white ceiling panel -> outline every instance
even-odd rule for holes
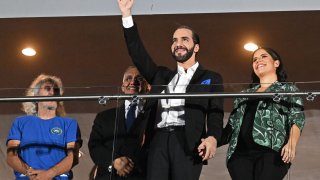
[[[183,0],[137,0],[133,10],[135,14],[174,14],[197,13],[213,13],[236,12],[251,12],[274,11],[295,11],[316,10],[320,10],[320,0],[269,0],[267,1],[257,0]],[[0,0],[0,18],[27,17],[48,17],[71,16],[94,16],[119,15],[119,12],[116,0]]]

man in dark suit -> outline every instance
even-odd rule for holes
[[[146,134],[146,144],[150,139],[150,148],[148,152],[147,175],[147,180],[153,180],[157,179],[162,180],[170,179],[181,180],[192,180],[199,179],[203,163],[214,156],[216,152],[217,142],[220,138],[223,125],[223,98],[188,98],[186,99],[167,99],[151,100],[147,103],[152,107],[154,117],[150,117]],[[152,86],[152,93],[211,93],[223,91],[222,78],[218,73],[206,70],[200,65],[196,59],[196,55],[200,48],[200,43],[199,36],[189,27],[185,26],[181,26],[176,29],[173,35],[173,42],[171,48],[173,57],[177,63],[177,69],[173,71],[165,67],[160,67],[156,65],[147,52],[143,45],[138,33],[137,26],[133,21],[131,10],[134,0],[118,0],[119,7],[122,14],[122,20],[124,28],[124,35],[129,53],[134,63],[141,73]]]
[[[132,101],[126,100],[124,104],[119,107],[106,110],[97,114],[93,124],[88,145],[91,157],[97,168],[95,179],[116,179],[145,180],[145,162],[146,156],[143,145],[144,139],[144,131],[146,124],[146,115],[143,108],[144,104],[144,100]],[[124,94],[139,94],[148,92],[150,90],[150,86],[140,74],[136,67],[130,66],[125,72],[123,77],[122,90]]]

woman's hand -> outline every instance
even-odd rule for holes
[[[289,141],[282,149],[281,151],[282,161],[285,163],[289,163],[293,161],[295,157],[296,153],[296,145],[295,145]]]
[[[282,158],[283,162],[288,163],[292,162],[294,160],[296,153],[296,146],[299,140],[300,134],[300,130],[297,125],[294,124],[291,128],[290,133],[290,135],[287,144],[282,148],[281,153]]]
[[[217,144],[217,140],[212,136],[210,136],[204,139],[201,139],[202,142],[201,143],[198,147],[198,152],[200,157],[201,156],[203,161],[205,160],[209,160],[209,159],[213,158],[216,153]]]

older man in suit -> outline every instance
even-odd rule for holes
[[[170,99],[150,100],[148,106],[152,107],[154,117],[149,119],[146,136],[150,141],[150,148],[148,156],[147,177],[148,180],[167,180],[165,179],[190,180],[199,179],[202,167],[205,162],[214,156],[216,152],[217,142],[220,138],[223,125],[223,98],[195,98],[193,99]],[[137,26],[134,22],[131,14],[131,10],[134,0],[118,0],[119,7],[122,14],[122,20],[124,28],[124,34],[128,50],[133,62],[149,83],[153,86],[152,93],[214,93],[223,91],[222,78],[219,74],[205,69],[196,61],[196,56],[200,48],[200,40],[198,35],[188,26],[181,26],[176,29],[173,35],[171,49],[173,58],[177,61],[177,69],[173,71],[165,67],[161,67],[157,66],[144,47],[138,33]]]
[[[109,109],[102,112],[98,113],[94,121],[88,145],[91,157],[97,168],[95,179],[122,179],[124,178],[134,180],[141,180],[145,179],[145,162],[146,156],[143,145],[144,139],[144,131],[146,124],[146,115],[143,108],[144,104],[143,100],[134,101],[126,100],[124,104],[119,107]],[[130,66],[125,72],[123,77],[122,90],[124,94],[139,94],[148,92],[150,90],[150,86],[140,74],[136,67]]]

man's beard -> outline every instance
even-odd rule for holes
[[[190,59],[193,54],[195,46],[195,44],[190,50],[186,48],[182,47],[179,47],[175,48],[173,52],[172,53],[172,57],[178,62],[183,63],[187,61],[189,59]],[[182,55],[175,55],[175,51],[178,49],[184,49],[188,52],[186,54]]]

